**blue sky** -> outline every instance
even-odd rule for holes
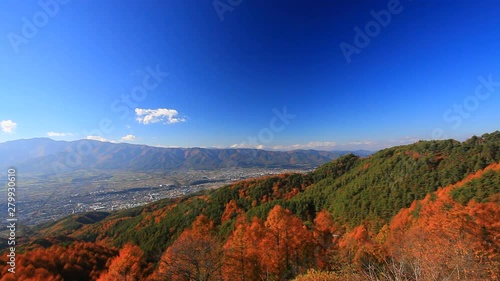
[[[500,12],[495,1],[325,1],[218,0],[182,1],[59,1],[54,0],[26,1],[5,0],[0,2],[0,142],[22,138],[49,137],[59,140],[71,140],[87,138],[162,146],[201,147],[256,147],[268,149],[376,149],[413,142],[420,139],[463,138],[497,130],[500,118]]]

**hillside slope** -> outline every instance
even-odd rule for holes
[[[85,241],[123,249],[115,260],[126,259],[133,252],[147,270],[133,273],[152,280],[184,280],[180,276],[182,270],[192,272],[192,264],[173,264],[174,260],[195,258],[204,265],[204,272],[210,275],[206,280],[233,280],[242,276],[249,280],[270,276],[275,280],[288,280],[312,268],[331,271],[342,280],[351,279],[370,280],[415,280],[410,271],[418,265],[427,270],[419,278],[438,280],[452,276],[451,280],[466,276],[480,280],[491,280],[498,277],[497,262],[500,254],[498,244],[499,191],[500,131],[463,141],[429,141],[383,150],[365,159],[352,155],[347,155],[322,166],[309,174],[289,174],[242,181],[210,192],[205,192],[182,198],[159,201],[143,207],[107,214],[102,213],[72,216],[50,224],[42,225],[33,230],[37,239],[24,247],[30,251],[55,244]],[[439,247],[439,234],[446,225],[449,245],[434,255],[416,251],[415,245],[435,245],[428,249]],[[182,257],[191,247],[205,247],[208,256]],[[395,264],[401,265],[401,276],[390,276]],[[441,259],[433,268],[428,261],[432,258]],[[448,251],[460,246],[463,252],[453,253]],[[466,262],[476,269],[470,270],[463,267]],[[131,244],[139,245],[141,249],[131,248]],[[455,236],[460,233],[469,233],[472,235]]]

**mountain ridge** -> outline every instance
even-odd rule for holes
[[[271,151],[258,149],[238,148],[203,148],[199,147],[185,148],[167,148],[136,144],[102,142],[94,140],[58,141],[47,138],[32,138],[0,143],[0,155],[4,156],[0,161],[0,167],[15,166],[26,172],[42,173],[51,173],[61,171],[69,171],[77,169],[121,169],[139,171],[149,171],[165,169],[186,170],[192,169],[196,170],[238,167],[292,168],[313,168],[348,153],[339,151],[334,152],[313,150]]]

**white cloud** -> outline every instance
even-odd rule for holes
[[[420,140],[417,138],[409,137],[405,137],[404,139],[399,141],[399,143],[404,144],[409,144],[418,142]]]
[[[2,132],[10,134],[10,133],[14,133],[17,127],[17,123],[16,123],[11,120],[2,120],[4,121],[0,121],[0,125]]]
[[[157,145],[153,145],[154,147],[165,148],[184,148],[181,146],[170,146],[158,144]]]
[[[305,149],[324,150],[330,150],[337,146],[336,142],[308,142],[310,143],[301,144],[297,144],[284,146],[280,145],[272,147],[273,150],[301,150]]]
[[[370,145],[374,144],[374,142],[368,141],[352,141],[354,142],[349,142],[348,145]]]
[[[264,146],[262,144],[258,145],[252,145],[248,143],[244,142],[239,144],[234,144],[230,146],[230,148],[234,148],[253,149],[264,149]]]
[[[258,149],[279,150],[283,151],[294,150],[308,149],[321,150],[330,150],[334,148],[337,144],[334,142],[311,142],[303,144],[283,145],[278,145],[270,147],[266,147],[261,144],[257,145],[253,145],[243,142],[245,143],[235,144],[231,145],[230,148],[251,148]]]
[[[73,134],[71,133],[67,133],[51,132],[47,132],[47,136],[52,137],[62,137],[73,136]]]
[[[367,149],[375,149],[377,144],[376,142],[372,141],[353,141],[345,143],[339,143],[331,141],[313,141],[308,143],[284,145],[266,146],[259,144],[254,144],[252,145],[246,142],[231,145],[230,148],[249,148],[271,150],[283,151],[300,150],[311,150],[328,151],[337,150],[360,149],[360,148]]]
[[[133,135],[129,134],[130,135],[123,136],[121,139],[124,141],[133,141],[137,138]]]
[[[168,109],[164,108],[154,109],[146,109],[136,108],[135,111],[136,115],[136,119],[139,123],[146,124],[161,122],[163,122],[166,124],[172,124],[180,122],[185,122],[187,119],[177,116],[180,114],[174,109]]]
[[[104,138],[100,136],[95,135],[91,135],[86,137],[87,140],[93,140],[103,142],[108,142],[115,143],[115,141],[109,140]]]
[[[229,147],[231,148],[253,148],[253,147],[246,143],[242,143],[240,144],[234,144]]]

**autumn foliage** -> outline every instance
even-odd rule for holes
[[[495,164],[468,177],[463,181],[439,190],[436,194],[427,196],[424,200],[413,203],[410,208],[402,210],[390,223],[390,233],[385,246],[391,256],[398,261],[403,261],[413,279],[419,277],[425,280],[494,280],[500,278],[500,226],[499,222],[500,212],[500,205],[496,202],[477,203],[471,200],[465,207],[453,200],[449,192],[460,187],[474,179],[480,178],[485,171],[492,170],[496,171],[500,170],[500,165]]]
[[[205,216],[201,215],[196,220],[191,228],[184,231],[174,243],[165,252],[160,261],[159,270],[156,278],[163,280],[196,280],[201,281],[220,280],[222,263],[222,248],[215,235],[213,222],[209,220]]]
[[[77,242],[67,247],[57,246],[52,246],[48,248],[39,248],[31,251],[25,254],[18,254],[16,260],[16,265],[15,274],[8,273],[4,254],[0,266],[4,266],[1,270],[2,281],[19,280],[38,280],[42,281],[51,280],[96,280],[105,269],[106,262],[111,258],[117,254],[116,251],[93,243]]]
[[[108,270],[99,277],[98,281],[112,281],[116,280],[131,281],[136,281],[143,280],[145,276],[144,275],[148,266],[145,261],[144,254],[142,250],[138,246],[130,244],[126,244],[120,251],[118,256],[110,260],[110,263],[108,267]]]
[[[46,248],[32,244],[26,253],[19,253],[17,257],[16,274],[8,274],[4,254],[0,256],[0,281],[9,280],[183,280],[209,281],[214,280],[242,281],[259,280],[400,280],[500,280],[500,155],[497,143],[484,141],[488,138],[500,139],[500,132],[460,144],[453,141],[416,143],[406,151],[400,148],[384,150],[366,161],[352,155],[331,162],[308,174],[288,174],[241,181],[214,191],[152,204],[145,207],[112,214],[94,225],[86,225],[71,233],[71,239]],[[63,229],[67,220],[56,223],[53,232]],[[94,242],[74,242],[82,240]]]
[[[242,216],[237,219],[235,229],[232,234],[228,239],[224,246],[224,257],[223,276],[225,280],[258,280],[263,273],[261,269],[262,267],[261,250],[260,245],[264,236],[264,223],[255,217],[251,222],[247,222],[245,217]]]

